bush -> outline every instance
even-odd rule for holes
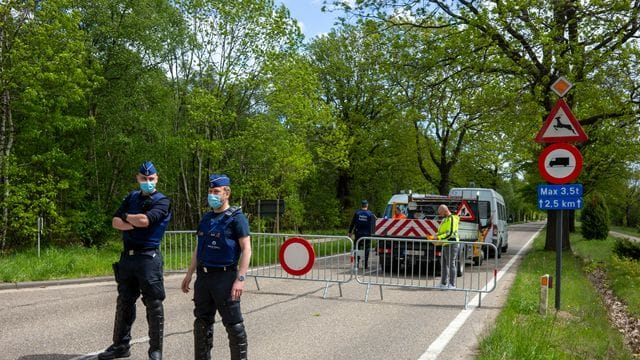
[[[607,238],[609,230],[609,212],[604,199],[599,193],[594,192],[585,203],[582,213],[582,221],[581,232],[583,237],[588,240],[597,239],[602,240]]]
[[[628,239],[617,239],[614,245],[613,250],[614,254],[621,258],[626,258],[636,260],[640,260],[640,242],[635,242]]]

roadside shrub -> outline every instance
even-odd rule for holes
[[[609,230],[609,212],[604,199],[599,193],[594,192],[585,203],[584,209],[582,211],[582,221],[581,232],[583,237],[588,240],[597,239],[602,240],[607,238]]]
[[[626,239],[616,239],[613,249],[614,254],[621,258],[626,258],[636,260],[640,260],[640,242],[635,242],[625,238]]]

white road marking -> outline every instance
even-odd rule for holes
[[[104,350],[94,352],[90,353],[76,357],[69,359],[70,360],[85,360],[92,359],[100,353],[104,351]],[[130,345],[132,345],[138,343],[145,343],[149,341],[149,337],[148,336],[137,339],[133,339],[130,341]]]
[[[478,294],[469,302],[468,309],[462,310],[450,324],[443,331],[436,340],[432,342],[426,351],[420,356],[419,360],[435,360],[442,352],[454,336],[464,324],[468,318],[477,307],[478,299]],[[502,277],[510,268],[521,255],[525,251],[530,247],[533,241],[543,229],[543,227],[531,236],[531,237],[515,256],[498,272],[496,282],[499,282]],[[480,291],[486,291],[487,286]]]

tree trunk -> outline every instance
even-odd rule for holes
[[[12,118],[11,103],[11,97],[8,89],[4,89],[2,95],[2,119],[0,127],[0,177],[3,188],[1,202],[3,203],[2,212],[0,239],[0,250],[4,250],[6,246],[6,239],[8,230],[9,214],[8,206],[5,202],[10,195],[9,186],[10,181],[8,173],[9,165],[9,157],[11,153],[14,137],[14,127]]]
[[[187,217],[187,223],[190,225],[194,224],[194,214],[191,198],[189,195],[189,190],[188,179],[184,165],[183,159],[181,157],[180,162],[180,171],[182,183],[183,192],[185,200],[185,213]]]
[[[341,208],[347,210],[351,208],[352,204],[350,197],[349,199],[350,193],[349,187],[350,185],[350,178],[349,174],[345,171],[341,171],[338,178],[337,189],[337,195],[339,200],[341,204]]]
[[[451,169],[444,166],[443,165],[440,169],[441,175],[438,187],[439,194],[444,195],[448,195],[450,182],[450,173]]]
[[[547,229],[545,245],[544,250],[555,251],[556,247],[557,232],[558,228],[557,227],[559,223],[559,216],[560,210],[549,210],[548,213]],[[573,211],[568,211],[564,210],[562,220],[562,242],[561,242],[563,250],[571,250],[569,238],[570,228],[570,223],[573,217],[569,215],[569,212],[573,213]]]

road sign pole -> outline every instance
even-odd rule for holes
[[[561,282],[562,260],[562,246],[563,224],[563,214],[564,210],[559,210],[556,221],[557,221],[556,234],[556,277],[555,300],[555,309],[560,311],[561,287]]]

